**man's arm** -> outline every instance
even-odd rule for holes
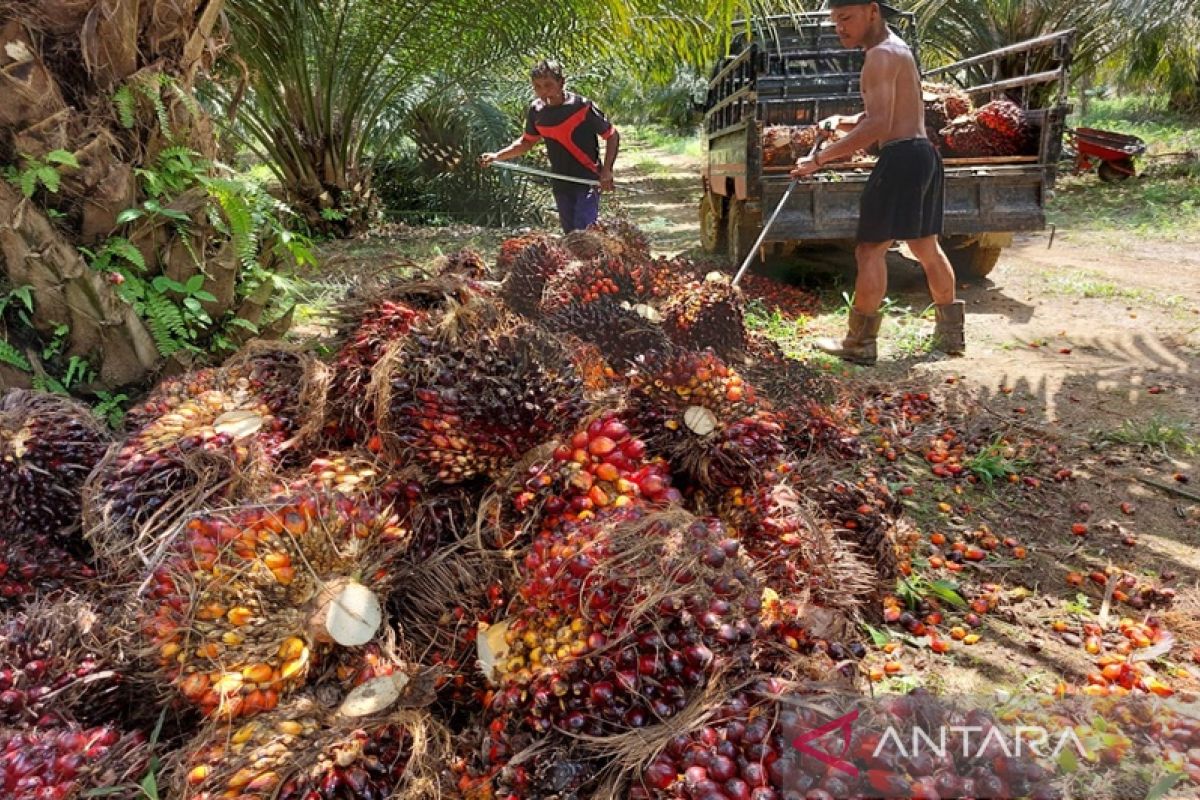
[[[615,187],[613,169],[619,150],[620,134],[614,127],[606,138],[605,153],[604,161],[599,174],[600,188],[604,191],[612,191]]]
[[[858,117],[857,122],[845,137],[834,142],[825,150],[817,152],[813,158],[801,158],[792,174],[795,177],[811,174],[825,164],[848,156],[873,144],[885,135],[891,126],[895,97],[896,80],[903,56],[893,51],[876,48],[867,52],[861,77],[865,110]]]
[[[485,153],[480,156],[479,161],[482,166],[486,167],[495,161],[503,161],[519,157],[530,151],[536,144],[539,139],[530,139],[523,135],[501,150],[489,153]]]

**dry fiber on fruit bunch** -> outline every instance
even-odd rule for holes
[[[322,691],[306,692],[253,719],[209,728],[173,757],[169,769],[171,796],[183,800],[214,800],[234,797],[244,800],[358,800],[393,797],[418,798],[442,796],[440,782],[450,736],[427,712],[390,708],[363,714],[349,695],[344,700],[335,688],[332,693],[342,705],[330,704]]]
[[[27,534],[50,534],[56,537],[65,537],[76,532],[80,526],[81,491],[85,479],[107,450],[111,437],[99,419],[86,407],[65,397],[12,388],[0,396],[0,530],[10,537]]]
[[[954,119],[940,131],[948,155],[960,157],[1003,156],[1031,154],[1036,153],[1036,142],[1024,109],[1010,100],[1003,99],[992,101],[966,115]]]
[[[136,715],[127,704],[136,690],[131,668],[121,648],[121,636],[110,630],[106,621],[112,616],[112,610],[73,592],[52,599],[40,598],[0,618],[0,726],[25,727],[75,722],[91,725],[129,721]]]
[[[383,621],[382,601],[395,579],[398,561],[407,551],[411,536],[391,512],[338,495],[313,494],[265,505],[244,506],[225,513],[203,514],[190,519],[143,591],[139,627],[146,643],[146,655],[163,679],[205,714],[226,719],[256,714],[277,707],[281,697],[303,686],[324,655],[338,646],[360,646],[376,638]]]
[[[166,381],[129,415],[135,428],[125,441],[113,446],[88,481],[84,491],[85,537],[109,569],[125,575],[150,563],[161,544],[161,535],[193,509],[212,503],[235,501],[263,484],[321,430],[327,370],[310,355],[281,345],[254,344],[237,354],[221,369],[203,370]]]
[[[448,547],[429,556],[408,561],[408,572],[402,572],[387,604],[393,617],[402,620],[404,643],[415,662],[429,666],[439,671],[435,687],[440,710],[451,722],[458,722],[482,709],[489,687],[478,666],[476,637],[480,627],[498,623],[507,605],[508,593],[503,582],[511,571],[510,559],[503,553],[485,549]]]
[[[540,330],[501,313],[480,300],[431,319],[392,349],[377,369],[378,428],[386,455],[415,469],[428,480],[444,484],[459,483],[477,477],[499,477],[529,450],[571,428],[586,410],[582,384],[561,344]]]

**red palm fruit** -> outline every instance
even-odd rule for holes
[[[699,351],[709,348],[722,358],[729,359],[741,356],[745,352],[746,336],[744,309],[745,299],[740,289],[731,285],[725,276],[715,273],[712,277],[690,283],[678,290],[662,309],[663,329],[672,342],[681,347]]]

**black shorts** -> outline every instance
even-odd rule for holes
[[[857,241],[868,243],[918,239],[941,233],[944,207],[944,174],[941,156],[926,137],[892,141],[883,146],[861,197]]]

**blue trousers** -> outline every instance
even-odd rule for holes
[[[583,229],[596,222],[599,210],[600,193],[598,188],[578,185],[567,188],[554,187],[553,192],[561,224],[564,234],[576,230]]]

